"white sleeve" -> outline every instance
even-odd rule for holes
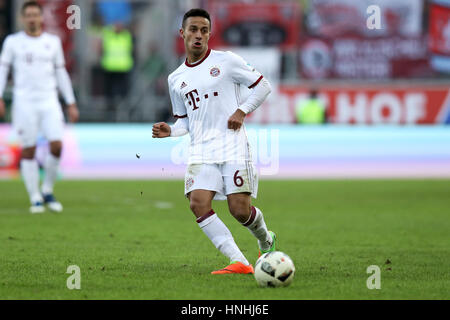
[[[239,108],[241,110],[246,114],[253,112],[256,109],[261,105],[270,93],[271,91],[271,86],[269,82],[264,78],[259,81],[259,82],[252,90],[251,94],[250,95],[246,100]]]
[[[70,104],[75,103],[75,98],[70,78],[65,68],[63,67],[58,67],[60,68],[56,68],[56,76],[58,87],[66,103],[66,104]]]
[[[183,117],[185,118],[179,118],[171,127],[170,125],[171,131],[171,132],[170,136],[173,137],[183,136],[189,132],[189,122],[187,117]]]
[[[66,103],[69,104],[75,103],[75,98],[70,78],[65,67],[65,61],[64,54],[61,41],[59,38],[56,38],[56,53],[54,59],[55,70],[58,87]]]
[[[244,85],[251,89],[259,83],[263,77],[258,71],[249,64],[241,57],[235,54],[230,51],[227,51],[229,58],[230,73],[233,82]]]
[[[0,63],[6,65],[10,66],[12,64],[14,56],[13,51],[12,44],[12,40],[11,36],[7,36],[9,37],[6,37],[3,43],[2,50],[0,58]]]
[[[64,53],[61,40],[57,37],[55,35],[56,39],[56,53],[54,59],[55,68],[65,68],[65,60]]]
[[[7,83],[9,70],[11,65],[13,61],[13,52],[11,43],[11,39],[9,36],[4,40],[0,59],[0,98],[3,97],[4,91]]]
[[[170,78],[169,77],[168,82],[169,93],[170,97],[172,106],[173,114],[175,118],[182,118],[187,117],[187,111],[184,103],[179,94],[174,90],[174,86]]]
[[[7,83],[9,70],[9,66],[4,64],[0,64],[0,98],[2,98],[4,93],[5,88]]]

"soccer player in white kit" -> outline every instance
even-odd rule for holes
[[[40,213],[45,211],[45,204],[50,210],[58,212],[62,211],[62,204],[55,199],[53,192],[53,187],[57,176],[62,148],[62,141],[64,126],[64,116],[58,98],[57,88],[59,88],[68,106],[68,117],[71,122],[77,121],[79,116],[70,79],[65,67],[65,62],[61,42],[57,36],[43,32],[42,27],[43,22],[42,7],[35,1],[24,2],[21,10],[21,14],[24,25],[24,31],[10,35],[4,40],[0,61],[0,118],[5,115],[5,104],[2,98],[6,84],[10,67],[12,67],[14,83],[13,92],[12,121],[13,127],[17,133],[22,146],[22,151],[20,165],[22,174],[31,202],[30,213]],[[39,184],[39,170],[35,155],[36,145],[39,132],[49,141],[50,152],[46,157],[44,166],[45,176],[40,191]]]
[[[192,9],[184,15],[180,34],[184,41],[187,56],[185,62],[167,77],[174,116],[179,119],[171,126],[163,122],[155,123],[152,130],[154,138],[181,136],[189,132],[191,140],[189,160],[185,178],[185,194],[190,202],[190,208],[196,217],[199,226],[217,248],[230,260],[230,264],[222,269],[212,272],[212,274],[223,274],[234,273],[249,274],[254,273],[254,269],[237,246],[230,232],[211,207],[212,200],[228,200],[229,212],[257,238],[260,251],[259,254],[275,250],[275,234],[267,229],[261,210],[251,205],[251,197],[257,198],[257,179],[243,122],[246,114],[256,109],[265,99],[271,90],[270,85],[264,77],[235,53],[212,50],[208,48],[211,26],[209,13],[202,9]],[[240,85],[252,89],[250,96],[243,102],[240,98]]]

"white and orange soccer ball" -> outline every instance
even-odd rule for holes
[[[286,254],[280,251],[274,251],[263,254],[256,262],[255,265],[255,271],[254,275],[257,282],[259,286],[264,287],[275,287],[288,286],[293,280],[295,272],[295,267],[293,262],[290,257]]]

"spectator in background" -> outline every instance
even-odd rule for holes
[[[107,107],[109,111],[115,110],[116,104],[127,96],[129,88],[130,74],[133,68],[134,62],[133,54],[134,48],[133,39],[130,31],[127,30],[121,22],[114,23],[116,24],[104,27],[102,31],[102,53],[101,64],[104,75],[105,90],[105,94],[107,98]]]
[[[102,20],[105,25],[109,25],[118,22],[120,22],[126,25],[131,22],[132,12],[131,4],[125,0],[104,0],[97,3],[97,9],[101,16]]]
[[[322,124],[327,122],[326,107],[323,101],[318,98],[318,93],[316,89],[311,89],[308,98],[304,100],[299,101],[296,106],[296,114],[297,122],[301,124]]]

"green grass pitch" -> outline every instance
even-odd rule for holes
[[[0,181],[0,299],[324,299],[450,299],[450,180],[402,180],[260,181],[258,199],[253,203],[264,211],[267,226],[278,235],[278,249],[289,254],[297,267],[294,282],[287,288],[258,288],[252,275],[210,275],[211,271],[225,266],[228,261],[214,247],[197,225],[184,196],[182,181],[58,181],[55,194],[66,208],[62,214],[49,213],[34,215],[28,214],[28,201],[22,181]],[[249,261],[255,263],[258,253],[256,241],[249,232],[230,216],[225,202],[214,202],[213,207],[232,232],[236,241]],[[81,290],[69,290],[66,286],[68,265],[79,265],[81,272]],[[366,268],[375,264],[381,268],[381,289],[369,290],[366,285],[367,277]]]

